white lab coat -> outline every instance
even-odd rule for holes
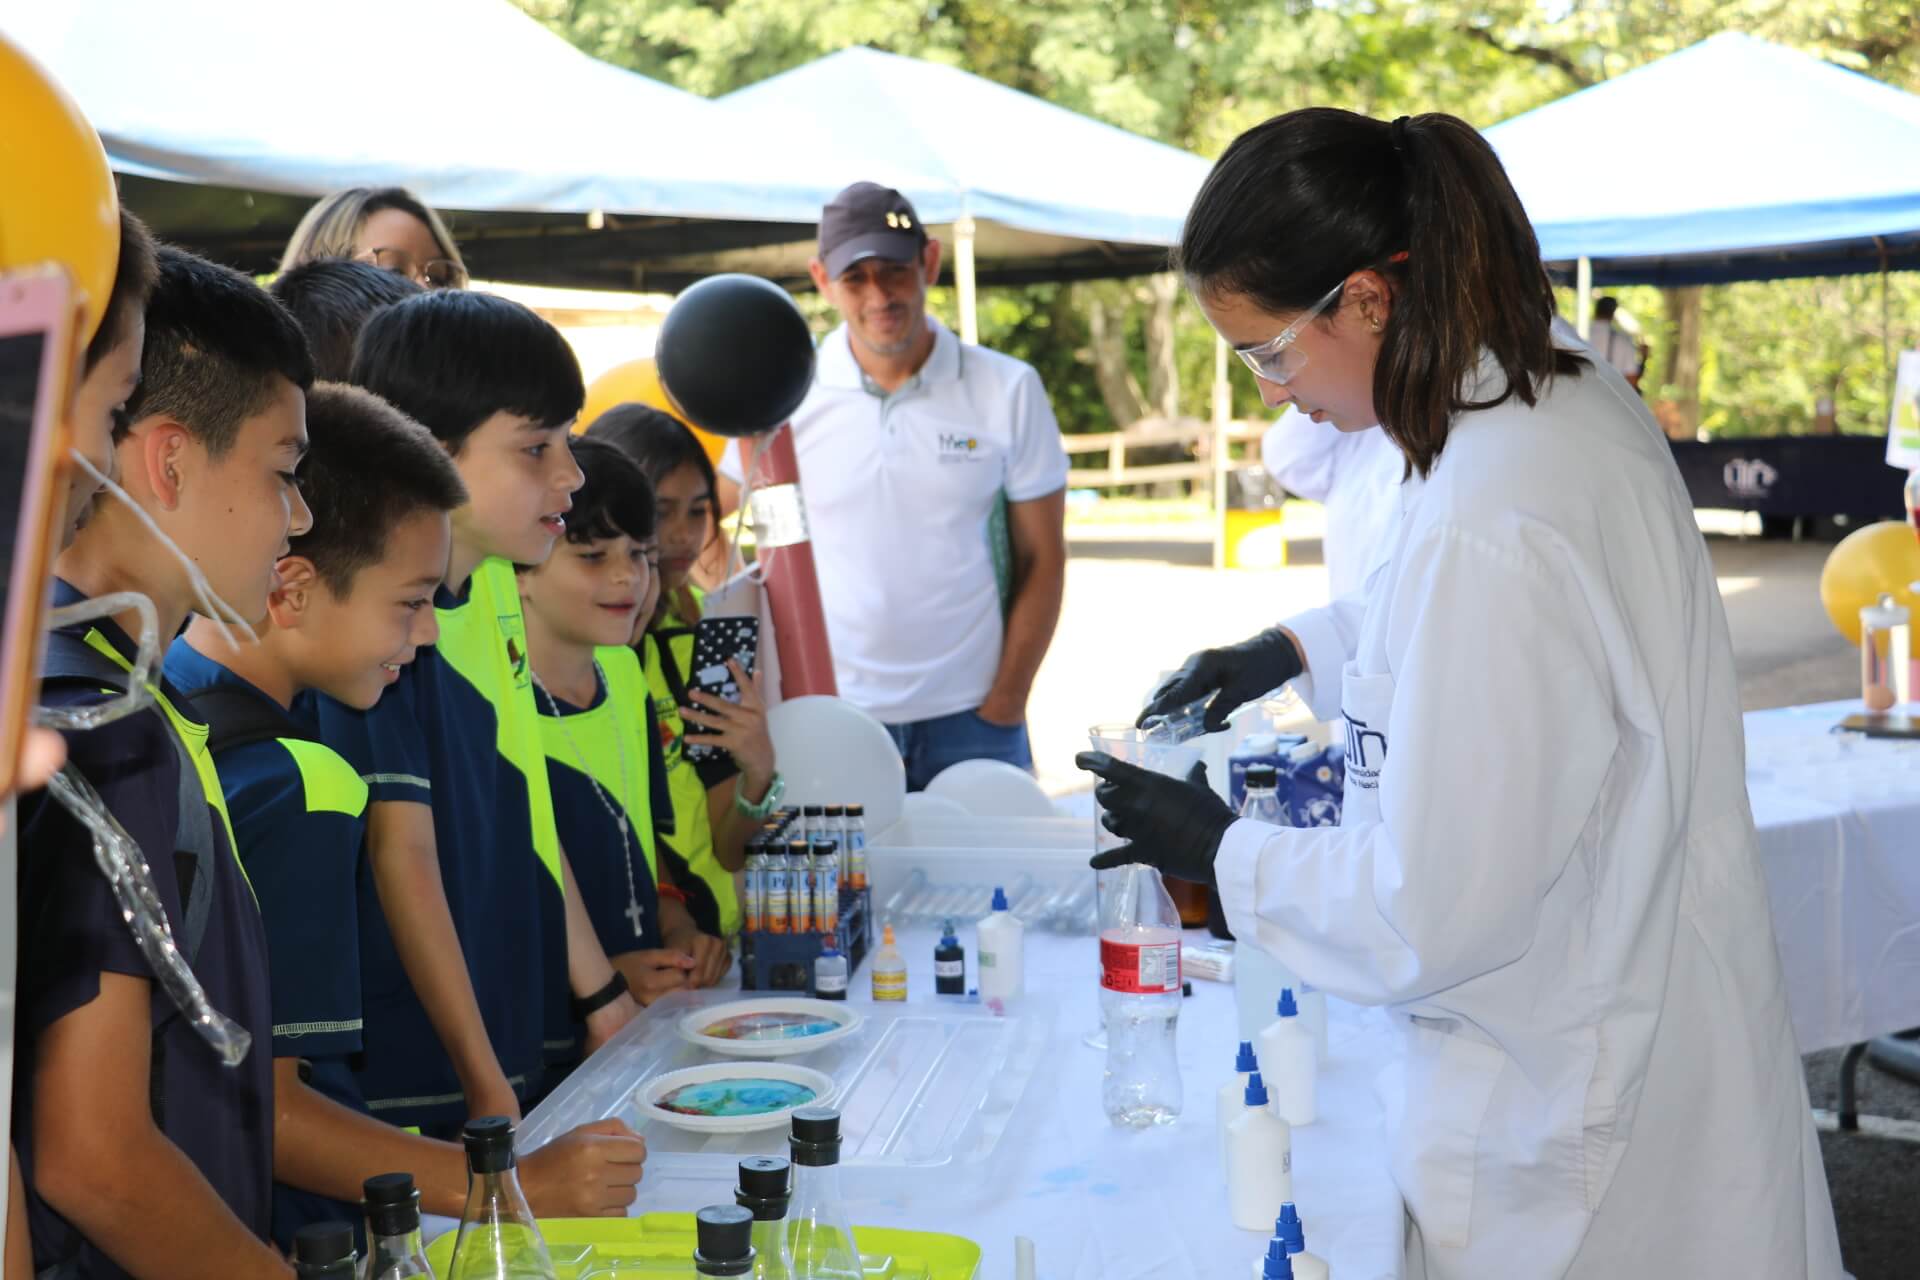
[[[1406,484],[1391,558],[1370,577],[1364,603],[1350,599],[1290,620],[1309,664],[1296,688],[1323,719],[1345,716],[1348,745],[1344,823],[1337,829],[1280,830],[1241,820],[1225,836],[1216,867],[1230,925],[1315,986],[1352,1001],[1390,1007],[1404,1031],[1406,1055],[1382,1074],[1393,1172],[1409,1211],[1407,1276],[1466,1280],[1635,1276],[1751,1280],[1842,1275],[1828,1191],[1788,1014],[1744,781],[1743,742],[1732,654],[1714,574],[1666,443],[1638,396],[1605,363],[1575,379],[1559,378],[1533,409],[1517,400],[1460,416],[1431,477]],[[1482,391],[1501,377],[1489,359],[1476,377]]]
[[[1385,432],[1375,429],[1347,433],[1329,423],[1316,423],[1291,405],[1263,436],[1261,453],[1263,465],[1279,484],[1298,497],[1322,503],[1326,514],[1323,551],[1332,599],[1359,594],[1370,571],[1388,552],[1399,505],[1399,489],[1405,470],[1405,457]]]

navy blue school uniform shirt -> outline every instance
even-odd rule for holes
[[[150,1037],[155,1055],[147,1103],[161,1132],[186,1155],[238,1219],[265,1240],[269,1233],[273,1140],[273,1093],[267,944],[258,909],[234,851],[216,778],[207,799],[214,840],[206,923],[190,965],[213,1007],[250,1034],[254,1045],[238,1066],[229,1067],[184,1019],[136,944],[94,856],[92,836],[44,791],[21,798],[19,960],[13,1135],[28,1187],[27,1204],[37,1270],[64,1263],[76,1277],[119,1277],[126,1274],[34,1192],[36,1160],[32,1123],[39,1046],[50,1027],[99,996],[102,973],[123,975],[151,982],[150,1015],[139,1034]],[[66,734],[70,758],[143,853],[177,942],[185,947],[183,875],[198,877],[192,859],[176,857],[182,765],[173,737],[183,725],[188,746],[205,761],[205,727],[192,720],[184,696],[157,674],[152,686],[180,715],[172,722],[155,706],[92,730]],[[86,645],[116,654],[130,667],[137,647],[116,624],[104,620],[55,632],[48,647]],[[45,688],[43,702],[58,706],[96,705],[113,699],[93,686],[61,682]],[[56,607],[83,599],[69,584],[56,582]],[[213,768],[205,762],[202,789]]]
[[[367,787],[355,770],[324,744],[292,736],[217,749],[215,758],[240,858],[258,898],[270,959],[273,1058],[300,1060],[302,1077],[315,1091],[355,1111],[366,1111],[353,1065],[362,1051],[359,897]],[[236,689],[276,709],[268,695],[182,638],[171,645],[164,665],[168,679],[191,699],[210,689]],[[359,1208],[276,1183],[273,1206],[273,1237],[286,1250],[300,1226],[327,1220],[357,1221]]]
[[[487,560],[458,595],[443,588],[435,596],[441,639],[416,657],[370,712],[359,712],[322,696],[310,700],[323,740],[355,768],[369,787],[369,803],[412,802],[430,806],[439,866],[451,915],[491,1044],[509,1082],[524,1103],[546,1084],[549,1055],[567,1053],[568,991],[564,899],[546,851],[558,845],[525,655],[524,627],[510,564]],[[371,875],[361,879],[360,904],[364,1066],[359,1079],[368,1109],[382,1120],[441,1136],[455,1136],[467,1113],[459,1078],[405,972]]]

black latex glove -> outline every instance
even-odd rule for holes
[[[1107,830],[1131,843],[1095,854],[1090,865],[1098,870],[1135,863],[1147,863],[1176,878],[1204,884],[1214,884],[1214,861],[1220,842],[1236,816],[1208,785],[1205,763],[1197,763],[1185,780],[1152,771],[1115,759],[1105,752],[1089,751],[1076,755],[1075,765],[1103,779],[1094,792]]]
[[[1144,709],[1137,724],[1143,726],[1149,717],[1168,714],[1212,694],[1204,713],[1205,732],[1218,732],[1227,728],[1227,717],[1236,709],[1263,696],[1298,676],[1304,669],[1298,649],[1284,631],[1274,627],[1240,643],[1226,647],[1203,650],[1189,657],[1183,667],[1160,686]]]

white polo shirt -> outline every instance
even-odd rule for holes
[[[840,695],[887,724],[905,724],[974,709],[986,698],[999,665],[1004,626],[992,531],[1000,500],[1016,504],[1053,494],[1066,484],[1067,461],[1054,415],[1036,370],[1016,358],[967,345],[931,316],[935,345],[921,372],[890,396],[866,377],[853,356],[844,324],[826,337],[819,348],[815,383],[791,422]],[[738,447],[729,443],[719,469],[737,484],[742,479]]]

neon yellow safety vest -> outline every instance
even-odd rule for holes
[[[532,688],[523,612],[513,567],[506,559],[490,558],[475,567],[465,607],[437,611],[441,632],[436,647],[441,656],[490,703],[496,716],[496,750],[524,776],[527,785],[533,850],[564,892],[565,878],[553,813],[542,734]]]
[[[600,705],[561,718],[544,714],[539,718],[547,757],[577,771],[583,765],[613,803],[625,809],[630,829],[639,841],[650,876],[658,882],[656,839],[651,803],[650,753],[662,750],[660,744],[648,741],[646,718],[647,683],[637,654],[627,647],[596,648],[595,657],[606,680],[606,694]],[[626,764],[626,777],[621,776],[621,762]]]
[[[363,816],[368,802],[369,788],[358,772],[333,750],[319,742],[295,738],[278,738],[277,742],[291,757],[301,777],[307,813],[339,813],[355,819]]]
[[[672,796],[675,826],[672,845],[712,893],[718,907],[722,934],[730,937],[740,932],[742,915],[733,874],[720,865],[714,852],[707,791],[693,762],[685,754],[685,723],[661,664],[663,650],[670,646],[677,672],[684,676],[692,664],[694,641],[692,631],[673,629],[666,633],[648,632],[645,645],[645,671],[660,723],[669,789]]]

